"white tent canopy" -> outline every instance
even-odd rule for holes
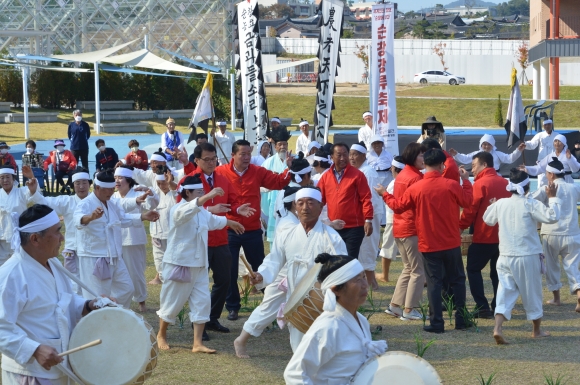
[[[128,66],[132,66],[158,70],[193,73],[207,73],[207,71],[190,68],[168,61],[152,53],[146,49],[143,49],[138,51],[115,56],[111,56],[98,60],[100,61],[108,63]]]
[[[292,61],[284,63],[273,65],[268,66],[264,66],[263,71],[263,73],[268,73],[277,71],[282,70],[286,68],[289,68],[309,63],[318,60],[318,58],[309,58],[311,59],[307,59],[298,61]]]
[[[49,57],[59,59],[70,61],[81,62],[93,63],[98,62],[107,57],[135,42],[137,40],[134,40],[127,43],[122,44],[118,46],[96,51],[82,53],[78,54],[60,55],[53,55]]]

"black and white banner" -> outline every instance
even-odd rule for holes
[[[373,115],[373,124],[374,132],[384,138],[386,149],[393,155],[399,154],[398,142],[397,121],[395,89],[394,52],[394,30],[395,4],[377,4],[372,6],[372,42],[370,54],[371,58],[370,69],[370,89],[371,111]]]
[[[329,127],[333,125],[332,118],[332,111],[334,108],[333,96],[335,92],[335,78],[337,75],[337,66],[340,66],[340,61],[339,52],[341,52],[340,43],[340,38],[342,31],[343,10],[344,4],[341,0],[322,0],[319,5],[320,17],[318,25],[320,29],[318,54],[319,62],[319,66],[317,84],[317,94],[315,111],[314,116],[314,140],[324,144],[328,142],[328,135]]]
[[[255,146],[260,140],[265,140],[269,125],[262,67],[261,54],[261,45],[258,22],[259,18],[258,0],[246,0],[237,4],[237,9],[234,14],[233,21],[235,32],[237,48],[236,69],[240,70],[244,138]]]

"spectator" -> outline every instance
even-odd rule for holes
[[[574,145],[574,149],[572,150],[572,154],[576,159],[579,163],[580,161],[580,140],[577,140]],[[580,177],[580,172],[575,172],[577,173],[572,173],[572,178],[577,179],[579,179]]]
[[[125,156],[125,161],[126,165],[146,171],[148,168],[148,160],[147,153],[143,150],[139,150],[139,143],[136,139],[129,140],[128,147],[130,148],[130,152]]]
[[[88,152],[89,154],[88,140],[90,137],[90,126],[82,118],[82,111],[77,109],[73,113],[74,121],[69,124],[68,129],[68,137],[71,142],[71,151],[76,159],[76,163],[81,162],[84,169],[88,169]]]
[[[219,130],[212,129],[210,133],[209,143],[215,146],[217,150],[218,161],[220,165],[228,164],[231,157],[232,151],[232,146],[236,140],[234,135],[227,131],[227,124],[225,120],[221,120],[217,122]]]
[[[25,144],[26,148],[26,152],[22,156],[22,166],[30,166],[38,182],[40,189],[44,189],[43,166],[43,154],[36,152],[36,143],[32,140],[28,140]],[[23,184],[25,185],[28,179],[29,178],[23,177]]]
[[[186,143],[182,134],[175,130],[176,126],[175,120],[170,117],[166,120],[166,125],[167,129],[166,133],[161,135],[161,146],[169,166],[179,169],[182,167],[178,159],[179,152],[183,151],[185,143]]]
[[[204,133],[198,133],[196,137],[196,147],[203,143],[208,143],[208,136]],[[190,156],[189,157],[189,162],[193,164],[195,164],[195,156],[194,151],[195,153],[195,147],[194,150]]]
[[[114,149],[106,147],[104,139],[98,139],[95,144],[99,151],[95,156],[96,165],[97,173],[109,169],[113,169],[118,162],[119,161],[118,156]]]
[[[53,164],[54,176],[57,182],[57,186],[61,186],[60,193],[63,194],[71,191],[72,185],[72,173],[77,165],[77,161],[74,155],[71,151],[65,149],[65,142],[59,139],[54,141],[54,147],[56,150],[50,152],[48,157],[44,160],[43,167],[44,171],[48,171],[48,165]],[[68,179],[66,185],[63,179],[66,175]]]
[[[8,146],[6,142],[2,141],[1,143],[0,141],[0,166],[11,165],[14,170],[17,174],[18,170],[17,165],[15,160],[13,156],[9,153],[10,147],[11,146]]]

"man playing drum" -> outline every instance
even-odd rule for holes
[[[318,188],[308,187],[303,187],[296,194],[295,200],[297,213],[300,223],[283,232],[277,232],[275,246],[259,268],[251,282],[259,288],[265,287],[274,281],[283,268],[287,268],[286,298],[289,298],[299,282],[314,264],[314,257],[322,252],[329,252],[347,254],[345,243],[335,230],[328,226],[323,224],[319,217],[322,210],[322,196]],[[246,345],[250,335],[259,335],[262,331],[255,331],[249,332],[245,329],[234,343],[237,357],[247,358]],[[300,342],[303,334],[291,325],[289,325],[291,347],[294,351]]]
[[[59,357],[58,354],[68,349],[68,342],[72,330],[80,319],[96,308],[94,300],[87,300],[73,292],[69,279],[59,269],[60,263],[57,258],[61,244],[64,239],[61,230],[62,226],[56,212],[46,205],[34,205],[23,212],[19,217],[15,215],[14,234],[12,241],[16,253],[0,269],[0,315],[0,350],[2,354],[2,384],[7,385],[50,383],[54,385],[69,384],[65,371],[70,371],[66,357]]]

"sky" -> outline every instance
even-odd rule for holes
[[[450,3],[454,0],[438,0],[440,1],[434,0],[391,0],[398,3],[398,7],[399,11],[404,12],[408,12],[408,11],[421,9],[425,7],[434,7],[438,3],[445,5]],[[496,3],[502,2],[499,0],[485,0]]]

